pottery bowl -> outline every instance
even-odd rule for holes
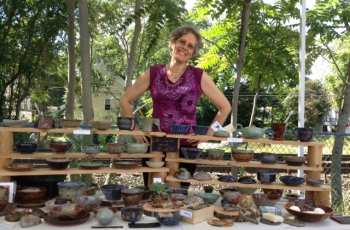
[[[134,217],[135,217],[133,221],[135,221],[135,222],[141,219],[143,212],[142,208],[136,206],[132,207],[128,206],[130,207],[123,207],[121,210],[121,216],[124,221],[131,222],[134,215]]]
[[[158,168],[162,167],[165,163],[165,161],[146,161],[146,163],[149,167],[154,168]]]
[[[257,188],[249,187],[237,187],[237,191],[238,190],[240,194],[244,194],[251,195],[257,190]]]
[[[116,206],[99,206],[92,208],[92,212],[95,214],[97,214],[99,210],[103,209],[104,208],[109,208],[112,212],[116,213],[118,211],[118,207]]]
[[[81,197],[77,197],[74,199],[74,203],[78,203],[84,205],[86,213],[87,212],[91,212],[93,208],[94,208],[100,205],[103,200],[99,197],[91,196],[79,196]]]
[[[15,120],[7,119],[3,119],[3,122],[5,126],[10,127],[22,127],[26,126],[29,120]]]
[[[294,166],[300,166],[304,165],[304,164],[307,159],[307,157],[301,156],[285,156],[284,158],[284,162],[285,161],[287,165]]]
[[[270,194],[259,193],[256,193],[252,194],[253,201],[257,207],[262,206],[275,206],[279,198],[274,195]]]
[[[183,218],[183,216],[177,213],[172,213],[172,217],[164,217],[163,219],[161,216],[160,218],[158,213],[156,213],[156,219],[162,224],[168,226],[173,226],[179,224],[180,222]]]
[[[278,155],[274,153],[262,152],[261,154],[260,152],[261,159],[260,159],[262,163],[272,164],[276,163],[278,159]]]
[[[100,147],[97,145],[92,144],[90,145],[84,145],[83,148],[83,152],[87,154],[96,154],[100,152]]]
[[[170,127],[173,134],[185,134],[187,131],[189,127],[189,125],[181,124],[171,124]]]
[[[138,167],[139,163],[140,162],[129,160],[115,160],[113,161],[112,162],[113,166],[117,169],[133,169]]]
[[[0,187],[0,211],[1,211],[8,205],[9,195],[9,189],[7,187],[1,186]]]
[[[237,182],[236,178],[232,177],[234,176],[228,175],[223,175],[219,177],[218,176],[218,180],[224,182]]]
[[[79,126],[81,124],[82,120],[75,119],[77,120],[71,119],[60,119],[60,121],[61,125],[65,128],[75,128]]]
[[[148,149],[148,144],[146,143],[128,143],[126,147],[128,153],[146,153]]]
[[[75,219],[84,213],[85,213],[85,207],[83,204],[77,203],[65,203],[63,204],[59,204],[51,205],[50,208],[50,213],[53,218],[64,221],[70,220],[74,220]]]
[[[286,185],[293,186],[297,186],[302,184],[305,183],[305,179],[302,177],[291,176],[287,175],[288,176],[280,176],[279,179],[281,181]]]
[[[319,179],[315,178],[311,178],[307,180],[307,184],[317,187],[320,187],[324,182],[324,180]]]
[[[284,198],[288,200],[288,202],[293,202],[300,197],[299,196],[297,193],[286,193],[285,195],[284,193]]]
[[[231,149],[231,154],[232,158],[238,162],[248,162],[252,159],[254,155],[254,151],[252,150],[233,149]]]
[[[192,128],[195,134],[198,135],[206,135],[209,128],[209,126],[200,126],[196,125],[198,126],[192,126]]]
[[[110,121],[105,120],[103,121],[90,121],[90,122],[94,129],[101,130],[106,130],[110,128],[111,128],[112,124],[112,122]]]
[[[257,174],[257,178],[261,183],[265,184],[269,184],[273,182],[275,182],[276,178],[276,173],[274,171],[266,169],[260,169],[262,170],[258,170]]]
[[[126,204],[133,205],[138,205],[138,204],[142,199],[144,191],[144,189],[138,188],[131,188],[129,189],[123,189],[121,190],[122,196],[122,198]]]
[[[186,159],[198,159],[201,154],[202,154],[203,150],[195,147],[180,147],[181,151]]]
[[[212,193],[211,193],[200,192],[196,194],[201,197],[204,201],[206,203],[208,203],[212,204],[216,202],[220,196],[220,194]]]
[[[208,159],[213,160],[221,160],[223,157],[225,153],[225,150],[219,149],[207,149]]]
[[[113,143],[109,142],[108,144],[107,142],[107,152],[111,154],[115,154],[122,153],[124,150],[124,144],[120,143]]]
[[[104,185],[100,186],[100,188],[102,192],[107,200],[120,200],[122,196],[121,191],[123,188],[124,190],[126,186],[123,184],[106,184],[108,185]]]
[[[53,152],[62,153],[63,153],[71,149],[72,145],[72,142],[66,141],[67,142],[63,141],[58,141],[56,142],[51,142],[49,143],[49,147]]]
[[[21,186],[16,189],[16,195],[21,203],[38,203],[42,200],[45,195],[47,189],[45,187],[39,186]]]
[[[86,188],[87,188],[86,184],[82,182],[79,182],[67,181],[65,182],[61,182],[57,183],[58,189],[58,197],[62,199],[71,200],[75,198],[76,197],[83,196]]]
[[[322,209],[326,212],[323,214],[310,213],[295,211],[297,210],[290,209],[290,207],[295,205],[294,202],[288,202],[283,204],[284,207],[290,214],[294,216],[299,220],[307,222],[316,222],[329,218],[334,212],[334,210],[330,207],[324,205],[318,204],[316,204],[316,207]]]
[[[262,191],[263,189],[263,193],[273,195],[277,197],[277,199],[280,199],[282,197],[284,190],[282,189],[267,189],[263,188]]]
[[[243,176],[239,178],[238,181],[239,183],[248,184],[254,184],[256,183],[255,179],[251,178],[253,177],[247,176]]]
[[[37,151],[38,145],[35,143],[17,143],[16,146],[16,150],[21,153],[35,153],[33,152]]]
[[[70,164],[71,160],[67,158],[48,158],[44,160],[50,168],[54,170],[62,170],[68,168],[69,164]]]

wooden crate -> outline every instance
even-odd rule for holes
[[[180,209],[180,215],[184,216],[183,217],[182,221],[188,223],[192,224],[196,224],[200,222],[205,221],[208,219],[212,218],[214,215],[214,207],[215,206],[211,205],[208,207],[197,210],[195,210],[187,209],[188,206],[192,206],[194,207],[202,203],[199,203],[201,202],[197,203],[196,203],[188,205],[185,206]]]

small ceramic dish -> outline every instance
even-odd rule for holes
[[[311,178],[307,180],[307,184],[309,184],[316,187],[320,187],[324,182],[324,180],[319,179],[315,178]]]
[[[100,148],[99,146],[94,144],[89,144],[91,145],[84,145],[83,148],[83,152],[87,154],[96,154],[100,152]]]
[[[238,181],[239,183],[248,184],[254,184],[256,183],[255,179],[251,178],[253,177],[247,176],[243,176],[239,178]]]
[[[98,169],[104,165],[103,163],[97,162],[81,162],[83,163],[79,163],[78,166],[82,169],[90,169],[90,170],[94,169]]]
[[[237,182],[237,181],[233,176],[229,175],[222,175],[224,176],[220,176],[218,179],[219,181],[224,182]]]
[[[195,147],[181,147],[180,149],[186,159],[198,159],[201,154],[202,154],[203,150]]]
[[[165,163],[165,161],[146,161],[146,163],[149,167],[154,168],[158,168],[162,167]]]
[[[71,160],[67,158],[46,158],[45,161],[50,168],[54,170],[63,170],[67,168],[68,168],[69,164],[70,164]]]
[[[254,155],[254,151],[253,150],[239,149],[231,149],[231,155],[234,160],[238,162],[248,162],[252,159]]]
[[[301,156],[285,156],[284,158],[284,162],[285,161],[287,165],[294,166],[300,166],[304,165],[304,164],[307,159],[307,157]]]
[[[65,128],[75,128],[79,126],[81,124],[82,120],[75,119],[77,120],[71,119],[60,119],[60,121],[61,125]]]
[[[146,153],[148,149],[148,147],[149,147],[147,143],[129,143],[126,145],[126,149],[128,153]]]
[[[171,124],[170,127],[173,134],[185,134],[187,131],[189,127],[189,125],[183,124]]]
[[[195,134],[198,135],[206,135],[209,128],[209,126],[200,126],[196,125],[198,126],[192,126],[192,128]]]
[[[3,122],[5,126],[10,127],[22,127],[26,126],[29,120],[15,120],[7,119],[3,119]]]
[[[298,177],[292,176],[286,175],[288,176],[280,176],[279,179],[281,181],[285,184],[291,186],[297,186],[302,184],[305,183],[305,179],[302,177]]]
[[[156,213],[156,219],[162,224],[168,226],[173,226],[179,224],[180,222],[183,218],[183,216],[177,213],[172,213],[172,217],[160,217],[158,213]]]
[[[220,194],[212,193],[211,193],[200,192],[196,194],[201,197],[204,201],[206,203],[213,204],[217,201],[220,196]]]
[[[215,137],[229,137],[230,135],[231,134],[227,131],[223,130],[217,130],[219,131],[215,131],[214,134]]]

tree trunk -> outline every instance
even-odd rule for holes
[[[251,113],[251,117],[249,125],[250,126],[252,125],[254,120],[256,108],[257,100],[259,96],[260,87],[261,83],[261,78],[262,78],[261,74],[259,74],[258,79],[258,81],[256,91],[253,102],[252,112]]]
[[[68,24],[68,90],[67,94],[66,111],[66,118],[69,119],[73,119],[74,117],[75,87],[75,78],[76,80],[75,71],[75,54],[74,49],[75,43],[74,22],[74,0],[67,0],[67,4]]]
[[[349,120],[350,114],[350,60],[349,60],[345,86],[345,91],[344,91],[342,107],[339,111],[339,115],[337,127],[337,131],[338,135],[335,136],[334,144],[332,151],[332,157],[331,180],[331,187],[333,188],[331,192],[332,202],[332,206],[337,208],[339,210],[344,210],[344,206],[342,192],[341,169],[341,164],[342,154],[344,143],[344,136],[346,125]]]

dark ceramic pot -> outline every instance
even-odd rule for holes
[[[140,207],[123,207],[121,210],[121,216],[124,221],[133,222],[135,222],[141,219],[142,215],[142,208]]]
[[[185,134],[187,131],[189,127],[189,125],[183,124],[171,124],[170,127],[173,134]]]
[[[280,181],[281,181],[285,184],[291,186],[297,186],[302,184],[305,183],[305,179],[302,177],[291,176],[287,175],[288,176],[281,176],[279,177]]]
[[[222,175],[224,176],[220,176],[218,179],[219,181],[226,182],[237,182],[237,181],[233,176],[229,175]]]
[[[261,156],[261,162],[264,163],[268,164],[272,164],[276,163],[278,159],[278,155],[274,153],[262,152],[260,156]]]
[[[201,149],[199,149],[195,147],[183,147],[182,146],[181,151],[185,157],[185,158],[190,159],[198,159],[201,154],[202,154],[203,150]]]
[[[144,189],[136,188],[132,188],[128,189],[123,189],[121,190],[122,196],[122,200],[123,198],[124,202],[130,205],[138,205],[138,204],[142,199],[144,191]]]
[[[271,128],[273,131],[273,140],[284,140],[284,138],[283,137],[286,125],[286,123],[280,122],[273,122],[271,126]]]
[[[212,193],[214,188],[211,186],[203,186],[203,191],[204,189],[205,193]]]
[[[293,129],[293,133],[299,141],[304,142],[311,141],[313,136],[313,129],[311,128],[302,128],[298,127]]]
[[[248,176],[243,176],[239,178],[238,181],[239,183],[248,184],[255,184],[256,182],[252,177]]]
[[[107,200],[120,200],[122,196],[121,190],[125,188],[126,186],[123,184],[111,184],[109,185],[102,185],[100,188],[104,195]]]
[[[274,171],[265,169],[261,169],[263,170],[258,170],[257,175],[258,180],[263,184],[270,184],[274,182],[275,182],[276,178],[276,173]]]
[[[16,150],[21,153],[35,153],[33,152],[37,151],[38,145],[35,143],[19,143],[17,144],[16,145]]]
[[[209,126],[192,126],[192,128],[195,134],[198,135],[206,135],[209,128]]]
[[[135,128],[136,122],[134,118],[128,117],[118,117],[117,120],[117,126],[119,129],[120,130],[134,130]]]

